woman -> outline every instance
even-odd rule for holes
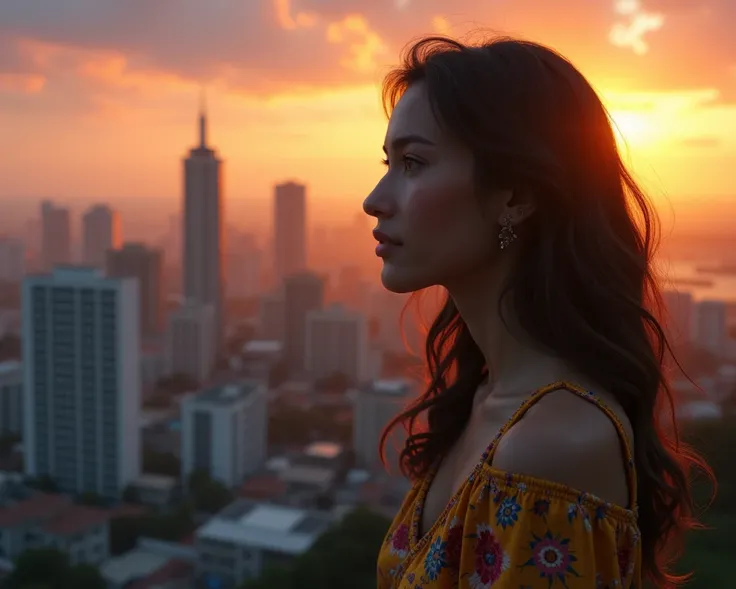
[[[503,39],[472,47],[444,38],[427,38],[416,43],[384,83],[384,99],[390,118],[385,144],[387,172],[364,202],[364,210],[377,220],[376,236],[384,286],[393,292],[411,292],[437,285],[445,289],[448,297],[428,333],[426,352],[430,379],[426,392],[389,426],[406,425],[410,434],[401,455],[402,470],[416,482],[391,527],[378,559],[379,588],[639,588],[644,578],[662,588],[678,581],[667,568],[673,542],[688,525],[693,508],[686,467],[701,460],[678,445],[658,424],[660,401],[670,399],[662,369],[667,341],[650,308],[658,299],[651,268],[654,214],[621,161],[606,110],[586,79],[558,53],[533,43]]]

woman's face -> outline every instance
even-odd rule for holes
[[[379,243],[375,253],[383,259],[382,282],[389,291],[410,292],[439,284],[450,289],[453,283],[464,280],[466,276],[489,268],[498,253],[498,223],[508,201],[500,194],[489,195],[479,194],[474,179],[474,159],[471,151],[444,132],[433,115],[423,84],[415,84],[407,90],[394,109],[389,123],[384,145],[388,163],[387,171],[363,204],[365,212],[378,220],[375,235]]]

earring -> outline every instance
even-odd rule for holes
[[[511,214],[505,214],[501,220],[501,229],[499,233],[499,241],[500,249],[503,250],[507,248],[517,237],[513,226]]]

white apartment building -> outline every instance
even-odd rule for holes
[[[134,279],[106,278],[95,270],[87,268],[56,267],[51,274],[28,276],[23,283],[22,299],[24,407],[24,442],[26,474],[34,477],[49,476],[66,492],[91,492],[104,496],[115,497],[140,474],[140,363],[138,285]]]
[[[262,466],[267,454],[267,390],[265,385],[258,381],[245,381],[209,389],[190,395],[184,399],[181,406],[182,475],[186,483],[192,472],[200,470],[207,472],[212,478],[231,488],[238,486],[249,475]]]
[[[409,381],[400,379],[386,379],[374,381],[352,392],[354,404],[353,416],[353,445],[357,461],[360,466],[370,469],[377,468],[381,465],[379,447],[382,433],[387,424],[409,403],[412,387]],[[397,459],[405,440],[404,430],[400,427],[389,437],[386,458],[391,469],[395,470],[398,466]]]
[[[167,374],[187,374],[200,381],[206,380],[210,375],[214,367],[217,352],[216,343],[217,332],[215,308],[213,305],[188,302],[170,314],[165,340],[165,370]]]
[[[242,499],[230,505],[196,531],[195,548],[198,554],[197,577],[204,586],[225,589],[236,589],[249,579],[258,578],[265,568],[287,566],[295,558],[309,550],[314,544],[330,527],[332,520],[327,515],[294,508],[255,503]]]
[[[356,384],[368,378],[369,360],[368,337],[366,321],[363,315],[348,310],[339,305],[334,305],[326,309],[315,310],[308,312],[306,320],[306,369],[313,378],[320,379],[339,373],[343,374]]]

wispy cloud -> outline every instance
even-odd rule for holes
[[[619,47],[629,48],[638,55],[644,55],[650,50],[645,38],[647,34],[661,29],[664,23],[664,15],[660,13],[649,12],[643,9],[638,0],[616,0],[614,10],[619,19],[611,27],[609,38],[612,44]]]

